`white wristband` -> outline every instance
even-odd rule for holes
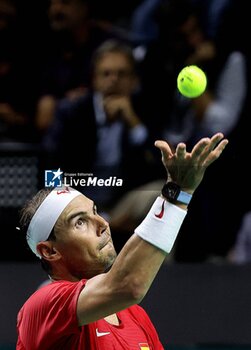
[[[167,253],[171,251],[177,236],[180,228],[187,213],[187,211],[176,206],[168,202],[162,197],[158,197],[155,201],[147,215],[140,225],[135,229],[135,233],[144,240],[159,248]]]

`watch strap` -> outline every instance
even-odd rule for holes
[[[186,193],[188,192],[181,191],[180,192],[177,198],[177,201],[184,204],[188,205],[190,202],[192,198],[192,194]]]

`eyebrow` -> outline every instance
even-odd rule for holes
[[[66,219],[66,223],[68,223],[68,224],[76,217],[81,215],[84,216],[88,215],[88,213],[84,211],[80,211],[75,213],[74,213],[71,215]]]
[[[71,214],[67,219],[66,217],[66,222],[69,224],[74,218],[81,215],[83,216],[87,216],[88,214],[88,212],[84,211],[78,211],[78,212]],[[97,207],[95,203],[93,201],[93,208],[92,206],[93,212],[97,212]]]

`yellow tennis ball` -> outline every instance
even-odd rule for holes
[[[205,91],[207,84],[207,78],[205,74],[202,69],[201,69],[195,65],[191,65],[183,68],[178,75],[177,80],[177,85],[178,89],[183,96],[190,98],[194,98],[199,96]]]

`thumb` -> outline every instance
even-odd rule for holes
[[[173,155],[172,151],[170,147],[166,141],[160,140],[156,140],[154,144],[155,146],[156,147],[160,149],[162,156],[163,160],[166,161],[172,157]]]

